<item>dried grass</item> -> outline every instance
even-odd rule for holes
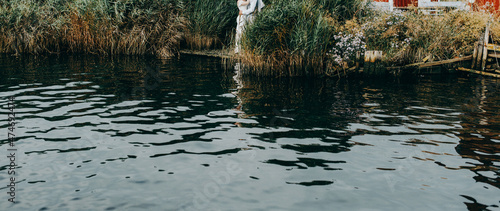
[[[179,0],[156,1],[152,0],[134,0],[130,1],[120,0],[112,2],[107,0],[98,0],[94,1],[84,0],[67,1],[61,0],[47,0],[41,3],[35,0],[13,0],[0,5],[0,52],[17,54],[26,53],[34,54],[67,52],[76,53],[87,53],[108,55],[113,54],[141,55],[152,54],[161,57],[173,56],[178,49],[187,27],[188,22],[183,13],[183,3]]]
[[[367,38],[368,49],[375,50],[382,50],[385,54],[385,60],[389,63],[398,65],[419,62],[426,57],[430,56],[435,60],[443,60],[472,54],[475,43],[484,32],[485,26],[489,20],[492,24],[492,34],[498,34],[498,20],[487,13],[483,12],[452,11],[439,16],[430,16],[410,11],[399,14],[384,14],[364,24],[365,34]]]
[[[187,12],[187,16],[189,20],[189,32],[186,36],[185,42],[189,49],[197,50],[221,48],[225,46],[229,46],[231,42],[232,36],[236,26],[236,20],[238,13],[236,2],[236,0],[187,0],[188,4]]]

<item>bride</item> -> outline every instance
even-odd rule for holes
[[[240,43],[242,34],[247,23],[252,23],[254,18],[255,9],[257,8],[257,10],[259,13],[264,6],[264,3],[260,0],[238,0],[237,5],[239,10],[239,14],[237,18],[237,24],[235,42],[236,43],[235,48],[235,52],[236,54],[240,52]]]

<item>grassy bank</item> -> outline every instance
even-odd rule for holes
[[[137,55],[152,54],[162,57],[173,56],[177,51],[182,43],[184,48],[196,49],[214,49],[228,47],[231,43],[238,13],[235,0],[222,0],[218,1],[208,0],[49,0],[43,1],[29,0],[0,1],[0,52],[13,54],[30,53],[34,54],[67,52],[72,53],[117,54]]]
[[[252,25],[248,26],[242,40],[242,45],[245,50],[242,54],[242,63],[251,67],[247,69],[250,74],[263,75],[275,75],[279,76],[286,75],[294,76],[298,75],[311,74],[315,75],[324,74],[325,66],[324,61],[329,47],[333,42],[333,36],[336,30],[336,20],[331,17],[329,13],[313,0],[293,0],[289,1],[285,0],[276,0],[259,14]]]
[[[493,42],[499,42],[500,28],[499,19],[485,12],[454,11],[438,16],[428,16],[413,10],[403,12],[383,13],[372,11],[369,4],[362,0],[264,0],[266,6],[256,17],[254,23],[248,26],[242,40],[243,52],[239,55],[246,73],[256,75],[273,76],[330,75],[344,74],[346,69],[354,65],[356,57],[362,57],[365,50],[378,50],[384,52],[383,60],[388,65],[403,65],[422,61],[424,57],[434,61],[448,59],[472,54],[474,44],[482,34],[489,20]],[[237,13],[236,0],[47,0],[43,1],[31,0],[0,1],[0,53],[18,54],[27,53],[35,54],[48,53],[84,53],[108,55],[120,54],[133,55],[150,54],[165,58],[176,54],[180,48],[201,50],[212,49],[230,49],[234,44],[234,37]]]
[[[242,63],[247,66],[246,72],[253,75],[276,76],[326,75],[331,75],[333,70],[332,66],[331,51],[336,42],[336,35],[340,30],[345,22],[353,18],[369,15],[371,11],[365,1],[323,0],[272,0],[256,18],[253,24],[248,27],[242,41],[242,45],[245,50],[241,55]]]
[[[424,58],[428,58],[432,61],[444,60],[473,54],[474,44],[484,32],[485,26],[490,22],[490,32],[494,43],[498,43],[500,32],[499,19],[487,12],[463,11],[451,11],[438,16],[426,15],[416,10],[409,10],[405,12],[392,12],[388,13],[372,11],[366,5],[358,4],[357,9],[340,12],[336,10],[332,13],[328,6],[318,0],[294,1],[285,1],[275,0],[273,4],[264,10],[256,19],[254,24],[248,27],[243,42],[246,51],[242,56],[243,63],[247,65],[247,73],[259,75],[284,75],[288,76],[301,75],[336,75],[345,74],[346,68],[354,66],[356,56],[361,59],[365,50],[374,50],[383,51],[383,61],[388,66],[395,66],[421,62]],[[350,19],[340,18],[335,14],[351,14]]]
[[[113,54],[142,55],[147,54],[153,54],[163,57],[172,56],[176,51],[184,34],[187,30],[187,21],[183,14],[184,2],[177,0],[150,1],[144,0],[48,0],[44,1],[28,0],[11,0],[0,2],[0,52],[12,54],[31,53],[35,54],[68,52],[74,53]]]
[[[499,30],[498,19],[492,17],[488,14],[483,12],[453,11],[440,16],[431,16],[413,11],[399,12],[378,15],[373,20],[362,23],[368,49],[380,50],[384,52],[384,61],[394,65],[400,65],[421,62],[425,57],[429,57],[433,60],[444,60],[473,54],[474,43],[479,40],[483,33],[487,23],[490,19],[491,34],[495,41],[497,41]]]

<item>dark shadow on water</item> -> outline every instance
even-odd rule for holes
[[[478,182],[486,183],[500,189],[500,106],[498,103],[500,100],[500,84],[495,80],[481,78],[476,82],[474,86],[470,87],[470,97],[464,102],[463,107],[464,112],[461,116],[463,129],[459,135],[461,142],[455,149],[462,157],[472,159],[478,161],[473,163],[469,162],[470,165],[462,167],[472,170],[476,175],[474,179]],[[496,172],[494,177],[483,175],[483,172]]]

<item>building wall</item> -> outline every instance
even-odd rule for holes
[[[393,0],[373,0],[372,4],[375,9],[379,10],[392,11],[394,6]]]
[[[411,5],[418,7],[451,7],[460,9],[465,10],[469,10],[471,6],[476,1],[476,5],[475,8],[484,8],[484,5],[489,5],[494,4],[494,8],[498,10],[500,4],[500,0],[467,0],[466,1],[460,0],[372,0],[372,3],[375,9],[382,10],[387,10],[391,11],[395,8],[402,8],[407,7]]]
[[[467,7],[469,4],[470,3],[466,1],[456,0],[419,0],[419,7],[449,7],[461,9],[467,9]]]
[[[418,7],[418,0],[394,0],[394,7],[407,7],[412,5]]]
[[[476,0],[473,2],[473,6],[475,10],[489,10],[487,11],[498,13],[500,4],[500,0]]]

